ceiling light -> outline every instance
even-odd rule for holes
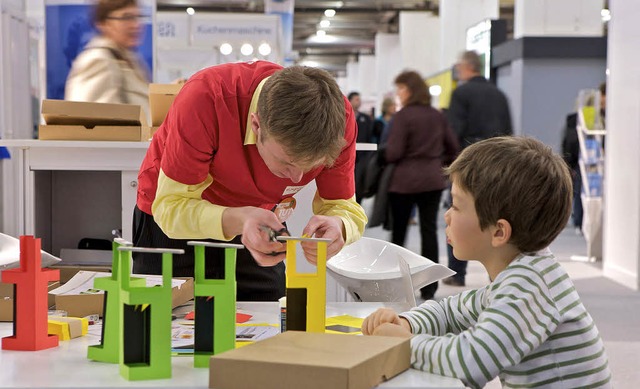
[[[337,12],[333,9],[328,9],[324,11],[324,15],[327,17],[334,17],[336,13]]]
[[[194,15],[195,13],[195,12],[194,8],[190,7],[189,6],[186,10],[187,14],[190,15]]]
[[[267,43],[263,43],[259,45],[258,50],[259,53],[264,56],[268,56],[271,52],[272,51],[271,46]]]
[[[430,95],[434,96],[438,96],[442,93],[442,89],[440,85],[433,85],[429,87],[429,91]]]
[[[343,1],[339,1],[337,2],[336,3],[336,8],[342,8],[344,6],[344,2]]]
[[[232,45],[228,43],[223,43],[220,47],[220,53],[224,55],[228,55],[232,53],[233,49]]]
[[[322,37],[326,36],[326,31],[322,30],[317,30],[316,34],[318,37]]]
[[[247,43],[246,43],[241,46],[240,50],[243,55],[248,56],[252,54],[254,50],[253,46],[251,44]]]
[[[611,14],[610,10],[605,8],[601,10],[601,18],[603,22],[608,22],[610,19],[611,21]]]
[[[319,63],[315,61],[307,60],[306,60],[302,62],[303,67],[304,66],[311,67],[318,67],[319,65]]]
[[[329,20],[321,20],[320,23],[320,27],[325,28],[329,27],[330,25],[331,24]]]

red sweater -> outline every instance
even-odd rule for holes
[[[346,98],[344,98],[346,122],[345,135],[346,144],[339,157],[331,168],[320,167],[305,174],[300,183],[293,184],[289,179],[277,177],[270,172],[257,151],[255,144],[244,144],[249,110],[254,91],[262,80],[283,67],[262,60],[257,62],[226,64],[207,68],[192,76],[177,96],[164,122],[154,136],[139,172],[137,205],[145,213],[152,214],[151,209],[155,196],[160,167],[169,178],[186,185],[203,183],[209,174],[213,177],[213,182],[202,194],[203,199],[220,206],[257,206],[270,209],[284,198],[292,196],[286,189],[290,186],[304,186],[315,178],[320,197],[331,200],[351,198],[354,194],[354,170],[356,127],[353,112]]]

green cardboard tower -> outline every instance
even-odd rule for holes
[[[171,378],[171,334],[172,264],[173,254],[183,254],[184,250],[176,249],[126,247],[122,246],[117,250],[124,251],[119,269],[121,330],[120,335],[120,351],[119,355],[120,373],[123,377],[129,380],[141,380]],[[133,286],[130,277],[130,270],[131,252],[144,252],[162,254],[162,285],[150,287]]]
[[[235,274],[237,249],[243,249],[243,245],[233,244],[189,241],[188,244],[194,246],[195,262],[194,276],[195,322],[194,367],[209,367],[210,356],[235,348],[236,296],[236,278]],[[224,273],[224,279],[208,279],[205,275],[205,251],[207,247],[217,249],[223,248],[225,250]]]
[[[117,249],[122,246],[133,246],[131,243],[120,238],[116,238],[113,243],[112,256],[112,273],[110,277],[102,277],[94,279],[94,288],[104,290],[104,304],[102,326],[102,334],[100,344],[88,347],[88,359],[102,362],[113,363],[119,363],[119,346],[121,329],[120,310],[120,293],[118,277],[120,276],[120,269],[122,265],[122,257],[127,254]],[[141,278],[134,278],[129,281],[131,286],[140,287],[145,286],[145,280]]]

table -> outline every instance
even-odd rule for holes
[[[0,145],[10,148],[15,166],[14,177],[5,177],[5,196],[9,196],[15,204],[10,210],[7,206],[4,222],[9,234],[16,236],[26,234],[35,235],[43,240],[43,249],[59,256],[59,249],[65,247],[75,248],[81,237],[111,238],[111,229],[122,229],[123,237],[131,241],[132,215],[136,199],[138,171],[150,142],[91,141],[0,140]]]
[[[34,352],[0,350],[0,386],[5,387],[144,387],[167,388],[208,388],[209,370],[201,368],[193,368],[193,357],[172,357],[172,379],[144,381],[128,381],[121,377],[117,365],[87,360],[87,346],[100,342],[96,337],[85,336],[60,343],[60,347]],[[378,388],[465,388],[460,380],[410,369],[382,385]],[[404,309],[401,303],[329,303],[327,307],[327,317],[347,314],[359,317],[363,317],[380,307],[386,306],[398,310]],[[279,323],[278,302],[238,302],[238,309],[253,315],[249,323]],[[12,332],[12,323],[0,323],[0,336],[10,336]]]

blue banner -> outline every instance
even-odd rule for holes
[[[293,31],[294,0],[265,0],[265,14],[278,15],[281,21],[282,35],[281,49],[287,58],[292,51]]]
[[[79,1],[79,4],[65,4],[47,5],[45,9],[47,93],[47,99],[64,99],[64,90],[67,77],[74,59],[83,49],[86,44],[98,33],[93,24],[93,14],[92,5]],[[143,38],[137,50],[153,74],[153,27],[150,19],[142,24]],[[150,11],[143,7],[143,13],[151,15]]]

